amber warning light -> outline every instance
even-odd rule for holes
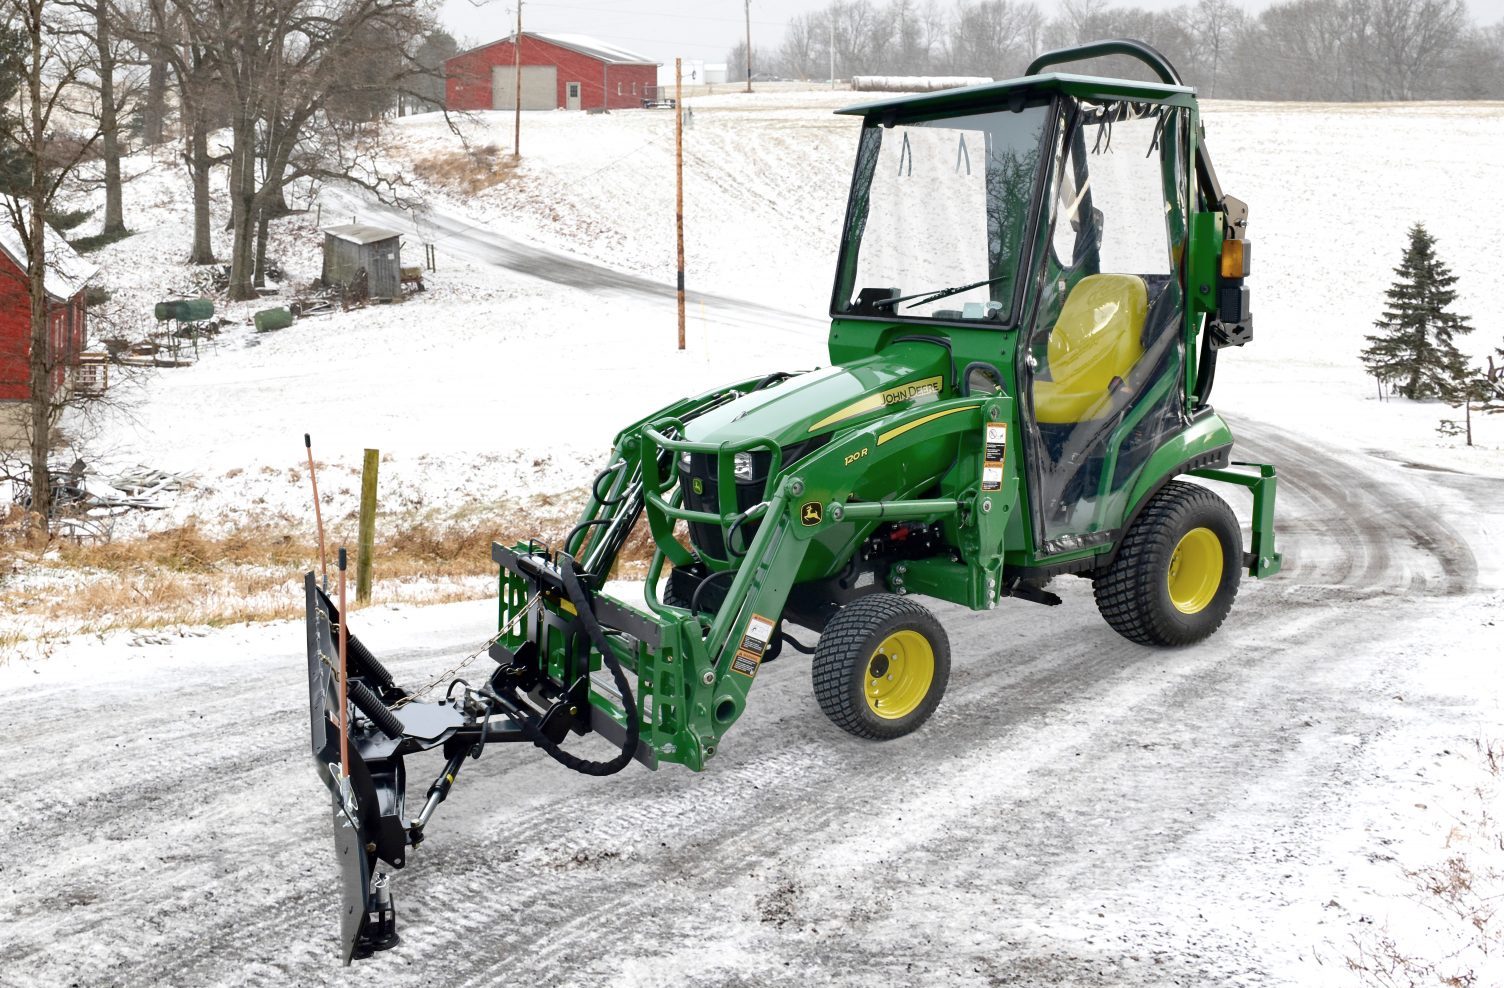
[[[1223,279],[1240,279],[1248,276],[1251,259],[1251,248],[1248,240],[1236,239],[1223,240],[1220,267],[1220,274]]]

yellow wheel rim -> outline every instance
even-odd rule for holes
[[[931,689],[935,673],[935,657],[932,645],[924,635],[914,630],[901,630],[894,633],[882,641],[869,659],[865,672],[864,691],[869,709],[879,717],[892,720],[907,716],[919,707]]]
[[[1195,614],[1205,609],[1216,595],[1223,575],[1224,559],[1221,543],[1217,535],[1208,528],[1198,527],[1186,533],[1180,540],[1172,553],[1167,578],[1170,599],[1176,609],[1185,614]]]

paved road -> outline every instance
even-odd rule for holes
[[[677,292],[673,284],[618,270],[589,260],[526,243],[506,234],[493,225],[427,207],[421,212],[422,238],[435,243],[442,252],[460,255],[470,260],[499,267],[551,283],[598,293],[616,293],[645,299],[672,300]],[[695,290],[691,293],[693,304],[705,306],[720,318],[758,327],[795,330],[805,332],[822,332],[827,321],[816,314],[796,314],[778,306],[732,296]],[[364,220],[376,219],[402,231],[414,227],[414,212],[351,198],[347,194],[331,193],[339,201],[348,201]]]

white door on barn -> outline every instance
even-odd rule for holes
[[[557,67],[552,65],[542,66],[523,65],[522,70],[521,108],[525,110],[551,110],[557,108]],[[516,102],[515,92],[516,66],[494,66],[492,71],[493,109],[512,110]]]
[[[566,109],[578,111],[581,107],[581,83],[572,81],[566,84]]]

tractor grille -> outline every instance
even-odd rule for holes
[[[677,462],[684,507],[692,510],[719,514],[721,510],[718,496],[717,457],[713,454],[690,453],[687,460],[681,455]],[[736,480],[736,511],[746,511],[766,498],[770,481],[771,453],[765,450],[751,451],[751,478]],[[691,542],[701,554],[713,559],[731,561],[725,546],[725,533],[719,525],[689,522]],[[784,469],[823,446],[830,440],[832,434],[823,434],[782,448],[782,465]],[[737,529],[734,546],[744,554],[758,528],[758,522],[750,522]]]
[[[710,454],[691,454],[688,470],[680,460],[679,468],[683,505],[690,510],[719,513],[720,506],[715,455]],[[694,522],[689,522],[690,540],[702,554],[717,560],[730,560],[725,545],[725,533],[720,526]],[[753,477],[749,482],[737,482],[736,506],[738,511],[744,511],[760,502],[767,482],[766,472],[769,461],[767,454],[754,454]],[[757,527],[754,521],[740,527],[736,535],[736,547],[744,552]]]

